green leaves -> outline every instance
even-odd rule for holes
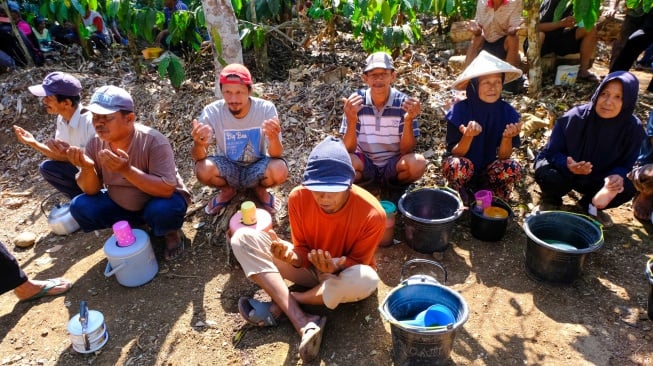
[[[352,25],[352,33],[357,37],[362,37],[362,46],[368,52],[380,50],[398,50],[408,44],[413,43],[421,38],[421,28],[417,19],[416,14],[419,8],[424,6],[421,0],[348,0],[333,7],[327,6],[327,2],[320,0],[316,0],[308,12],[308,16],[317,19],[330,20],[334,15],[332,10],[335,10],[337,15],[348,18]],[[430,6],[432,0],[426,0]]]
[[[159,58],[158,71],[161,78],[169,77],[172,85],[178,89],[181,85],[185,79],[185,73],[182,61],[179,57],[170,52],[166,52]]]

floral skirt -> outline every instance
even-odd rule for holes
[[[443,162],[443,174],[450,187],[459,191],[464,189],[473,190],[484,188],[491,190],[493,194],[504,200],[508,200],[516,182],[522,179],[522,166],[516,159],[510,159],[496,160],[489,164],[484,172],[475,172],[474,164],[469,159],[462,157],[448,156]]]

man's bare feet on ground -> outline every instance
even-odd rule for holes
[[[633,199],[633,213],[634,217],[640,220],[651,220],[651,215],[653,212],[653,195],[647,195],[640,193]]]

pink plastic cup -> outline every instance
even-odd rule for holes
[[[117,245],[120,247],[126,247],[134,243],[136,239],[130,226],[128,221],[123,220],[115,223],[112,227],[117,241]]]
[[[492,205],[492,192],[489,190],[480,190],[475,193],[476,206],[482,210]]]

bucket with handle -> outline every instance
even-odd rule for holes
[[[544,211],[528,216],[523,224],[523,228],[527,235],[527,243],[525,251],[525,265],[527,273],[533,278],[537,280],[555,283],[566,284],[574,282],[580,275],[587,254],[597,251],[603,246],[604,242],[603,232],[600,223],[584,215],[561,211]]]
[[[403,194],[398,203],[399,209],[404,218],[405,241],[408,246],[421,253],[430,254],[434,252],[442,252],[448,248],[451,233],[456,220],[464,213],[464,206],[456,191],[446,188],[420,188]]]
[[[471,208],[470,223],[471,235],[480,240],[490,242],[495,242],[502,239],[506,231],[509,221],[515,216],[510,206],[504,201],[498,197],[494,197],[491,202],[485,210],[477,210],[478,202],[473,203]],[[504,210],[505,214],[495,215],[488,215],[486,209],[496,207]]]
[[[158,272],[158,265],[148,234],[144,231],[140,229],[130,229],[132,233],[133,242],[128,244],[126,243],[121,243],[119,239],[121,233],[112,235],[105,243],[104,248],[104,252],[108,260],[104,274],[107,278],[114,275],[121,285],[128,287],[137,287],[147,283],[153,279]]]
[[[390,323],[393,347],[392,356],[395,365],[438,365],[447,363],[449,359],[456,333],[469,317],[469,309],[467,303],[459,293],[439,284],[435,278],[425,274],[413,275],[404,281],[404,272],[410,266],[418,264],[427,264],[441,270],[444,274],[445,284],[447,279],[447,271],[439,262],[423,259],[414,259],[406,262],[402,265],[400,283],[386,297],[379,308],[381,316]]]

